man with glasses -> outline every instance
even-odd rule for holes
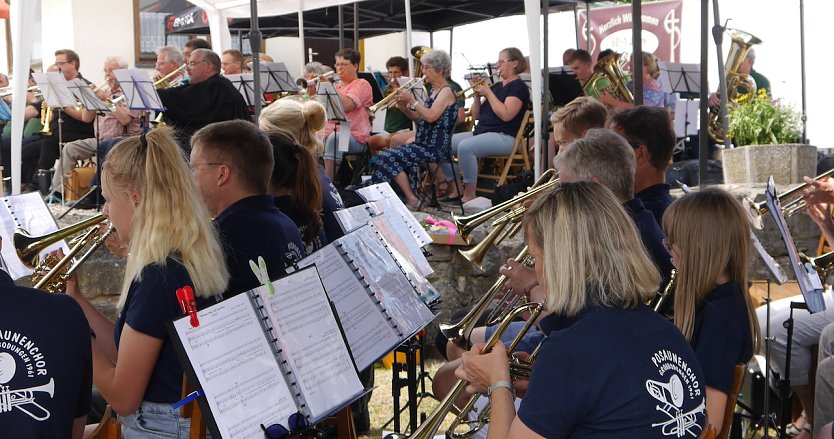
[[[191,140],[190,166],[199,191],[218,228],[230,274],[229,284],[224,297],[229,297],[256,287],[261,284],[250,267],[249,261],[258,261],[259,256],[264,258],[269,277],[274,280],[286,274],[285,268],[307,255],[297,227],[293,221],[276,207],[272,196],[267,193],[274,163],[272,144],[255,124],[238,120],[210,124],[196,132]]]
[[[157,58],[155,68],[157,72],[154,76],[154,81],[167,76],[183,66],[183,53],[175,46],[165,46],[157,50]],[[168,88],[181,85],[183,78],[183,73],[181,72],[167,80]]]
[[[243,98],[230,81],[220,75],[221,61],[217,54],[207,49],[196,49],[191,54],[186,68],[189,78],[189,84],[180,87],[157,91],[165,107],[164,120],[179,133],[180,144],[187,152],[190,148],[189,139],[194,132],[211,123],[236,119],[251,121],[248,109]]]
[[[244,57],[240,51],[232,49],[224,51],[221,57],[221,67],[224,75],[229,76],[227,75],[239,74],[243,73]]]

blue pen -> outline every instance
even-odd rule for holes
[[[199,397],[204,395],[204,392],[200,389],[189,394],[183,399],[173,404],[173,409],[178,409],[187,404],[195,400]]]

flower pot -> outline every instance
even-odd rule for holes
[[[767,183],[769,176],[773,176],[777,186],[783,186],[801,183],[803,176],[813,177],[816,173],[817,157],[817,148],[811,145],[801,144],[770,144],[768,145],[754,145],[722,150],[723,169],[725,184]]]

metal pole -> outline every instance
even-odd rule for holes
[[[543,42],[543,68],[537,73],[543,76],[543,101],[542,103],[544,107],[543,116],[541,123],[542,131],[541,129],[542,141],[538,160],[541,160],[533,173],[538,177],[545,169],[550,167],[550,163],[548,163],[548,136],[549,118],[547,117],[550,106],[549,69],[549,0],[541,0],[543,20],[542,34]],[[534,74],[537,72],[530,72]]]
[[[806,89],[806,74],[805,51],[805,43],[804,0],[800,0],[800,29],[801,77],[801,95],[802,117],[801,115],[802,128],[801,143],[806,144],[808,143],[807,136]]]
[[[732,146],[729,137],[729,124],[727,114],[728,103],[727,78],[724,64],[723,53],[723,36],[725,29],[720,22],[720,17],[718,5],[718,0],[713,0],[713,13],[715,23],[713,27],[713,37],[716,43],[717,55],[717,65],[719,73],[719,87],[721,104],[719,114],[722,124],[724,135],[724,142],[723,147],[728,148]]]
[[[414,76],[415,75],[414,66],[414,57],[410,53],[411,49],[413,45],[412,38],[412,28],[411,5],[410,0],[404,0],[405,9],[406,29],[406,56],[408,60],[410,74]]]
[[[633,93],[634,99],[634,105],[643,105],[643,88],[642,65],[642,13],[641,0],[637,0],[632,2],[632,19],[633,25],[632,29],[633,43],[632,64],[634,89]]]
[[[250,0],[250,26],[249,39],[253,62],[253,84],[255,92],[254,113],[254,120],[257,124],[261,111],[261,103],[262,95],[261,91],[260,64],[261,40],[262,36],[259,28],[257,6],[257,0]]]
[[[358,2],[353,3],[353,34],[354,38],[353,45],[353,49],[358,51],[359,47],[358,43],[359,39],[359,30],[358,9]]]
[[[339,45],[339,49],[344,48],[344,26],[343,7],[340,3],[337,8],[338,14],[338,24],[339,28],[338,33]]]
[[[589,53],[591,50],[591,29],[590,20],[591,16],[590,14],[591,10],[590,5],[590,1],[586,0],[585,4],[586,6],[586,24],[585,28],[586,36],[586,49]]]
[[[299,7],[298,16],[298,36],[300,40],[301,46],[301,62],[302,70],[306,63],[306,47],[304,35],[304,16],[303,9]],[[301,73],[304,73],[303,69]]]
[[[704,180],[707,171],[708,131],[708,117],[707,113],[708,99],[708,40],[709,0],[701,0],[701,20],[702,26],[701,31],[700,92],[700,119],[699,142],[699,187]]]
[[[578,22],[579,13],[578,4],[574,4],[574,23]],[[575,34],[575,38],[576,42],[575,47],[578,48],[580,47],[580,38],[579,36],[581,31],[576,31]]]

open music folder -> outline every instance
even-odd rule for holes
[[[43,235],[58,230],[58,226],[51,212],[38,192],[32,192],[24,194],[2,197],[0,205],[0,235],[3,241],[2,250],[0,250],[0,262],[14,280],[33,274],[32,270],[22,263],[16,252],[13,237],[16,229],[20,228],[33,236]],[[65,254],[69,252],[69,248],[65,241],[61,240],[40,252],[41,257],[46,254],[61,248]]]
[[[303,415],[309,425],[315,424],[349,404],[365,392],[316,268],[311,266],[273,282],[274,296],[264,286],[222,301],[199,312],[199,326],[193,328],[187,316],[169,323],[169,330],[189,379],[203,391],[205,398],[197,398],[214,438],[264,438],[261,426],[280,424],[288,428],[288,418],[297,412]]]
[[[429,282],[401,256],[394,256],[398,252],[390,247],[373,224],[367,224],[338,239],[299,262],[298,266],[305,267],[315,264],[318,269],[326,292],[334,304],[357,368],[362,371],[433,321],[434,315],[427,305],[428,301],[437,294]]]

